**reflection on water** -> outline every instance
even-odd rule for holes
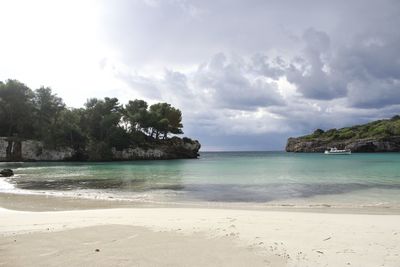
[[[22,179],[20,180],[16,179],[15,182],[18,188],[22,189],[35,190],[68,190],[91,189],[117,189],[123,191],[130,191],[135,192],[151,190],[182,190],[184,185],[176,184],[170,184],[154,183],[150,180],[142,179],[120,179],[116,178],[104,179],[96,179],[98,178],[86,179],[79,178],[77,179],[68,179],[46,180],[32,180]]]
[[[192,198],[205,201],[218,202],[256,202],[260,203],[264,202],[268,202],[276,200],[284,200],[296,198],[309,198],[320,195],[333,195],[349,193],[360,190],[377,189],[400,190],[400,185],[393,186],[376,184],[321,184],[304,184],[292,183],[290,184],[283,184],[239,185],[225,184],[221,185],[188,185],[184,188],[188,193],[187,198]]]
[[[34,191],[70,191],[93,190],[101,194],[101,192],[127,196],[145,192],[165,195],[177,201],[255,202],[259,203],[295,199],[307,199],[326,196],[339,199],[344,195],[349,196],[345,201],[351,201],[362,195],[364,200],[375,202],[388,201],[400,203],[400,154],[393,153],[381,154],[356,154],[349,156],[325,156],[321,154],[296,154],[277,152],[237,152],[235,153],[202,153],[201,158],[196,160],[147,161],[100,163],[2,163],[2,166],[15,169],[16,177],[6,180],[20,189]]]

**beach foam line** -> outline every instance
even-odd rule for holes
[[[6,180],[6,178],[0,178],[0,192],[10,192],[14,190],[15,188],[15,186],[11,183]]]

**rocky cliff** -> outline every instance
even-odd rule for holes
[[[182,138],[175,137],[165,140],[159,140],[155,142],[149,142],[138,146],[134,146],[120,150],[112,148],[112,160],[120,161],[125,160],[143,160],[166,159],[197,158],[198,156],[198,152],[201,146],[197,140],[192,140],[188,138]],[[23,140],[14,138],[0,137],[0,161],[65,161],[84,160],[86,151],[77,151],[69,147],[65,147],[53,149],[47,148],[41,141],[33,140]]]
[[[188,138],[182,138],[174,137],[167,140],[160,140],[154,143],[147,144],[146,148],[137,146],[120,150],[112,149],[113,160],[131,160],[164,159],[173,159],[192,158],[196,158],[199,156],[198,152],[201,146],[197,140],[192,140]]]
[[[378,139],[371,138],[363,139],[337,140],[332,140],[320,138],[316,138],[312,140],[306,140],[302,138],[289,138],[287,142],[286,149],[287,152],[323,152],[327,149],[334,147],[341,149],[349,149],[353,152],[400,152],[400,136],[392,136],[394,137],[389,137]]]
[[[400,152],[400,116],[394,116],[392,119],[374,121],[366,124],[338,129],[331,129],[327,131],[324,131],[320,129],[315,130],[312,134],[295,138],[289,138],[287,142],[286,149],[287,152],[321,152],[332,147],[335,147],[339,149],[349,149],[353,152]]]

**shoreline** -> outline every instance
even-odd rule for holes
[[[308,205],[294,205],[282,203],[263,203],[247,202],[243,203],[237,202],[178,202],[146,201],[111,198],[96,198],[80,196],[68,196],[37,193],[39,194],[0,192],[0,208],[21,211],[35,211],[39,212],[46,211],[62,211],[77,210],[100,209],[131,208],[174,208],[213,209],[242,210],[267,211],[299,212],[310,213],[343,214],[358,214],[381,215],[400,215],[400,207],[380,206],[337,206],[320,203],[322,204],[311,203]]]

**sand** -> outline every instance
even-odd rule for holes
[[[0,209],[0,266],[400,266],[400,215],[366,214],[339,214],[285,211],[224,209],[194,208],[149,208],[123,208],[36,212]]]
[[[265,266],[274,259],[273,266],[284,266],[280,257],[269,257],[264,254],[256,254],[234,245],[229,238],[208,238],[199,233],[189,237],[171,232],[161,232],[151,231],[143,227],[139,227],[119,225],[105,225],[80,228],[70,230],[48,233],[36,233],[7,237],[0,242],[4,255],[0,260],[0,265],[11,266],[211,266]]]

